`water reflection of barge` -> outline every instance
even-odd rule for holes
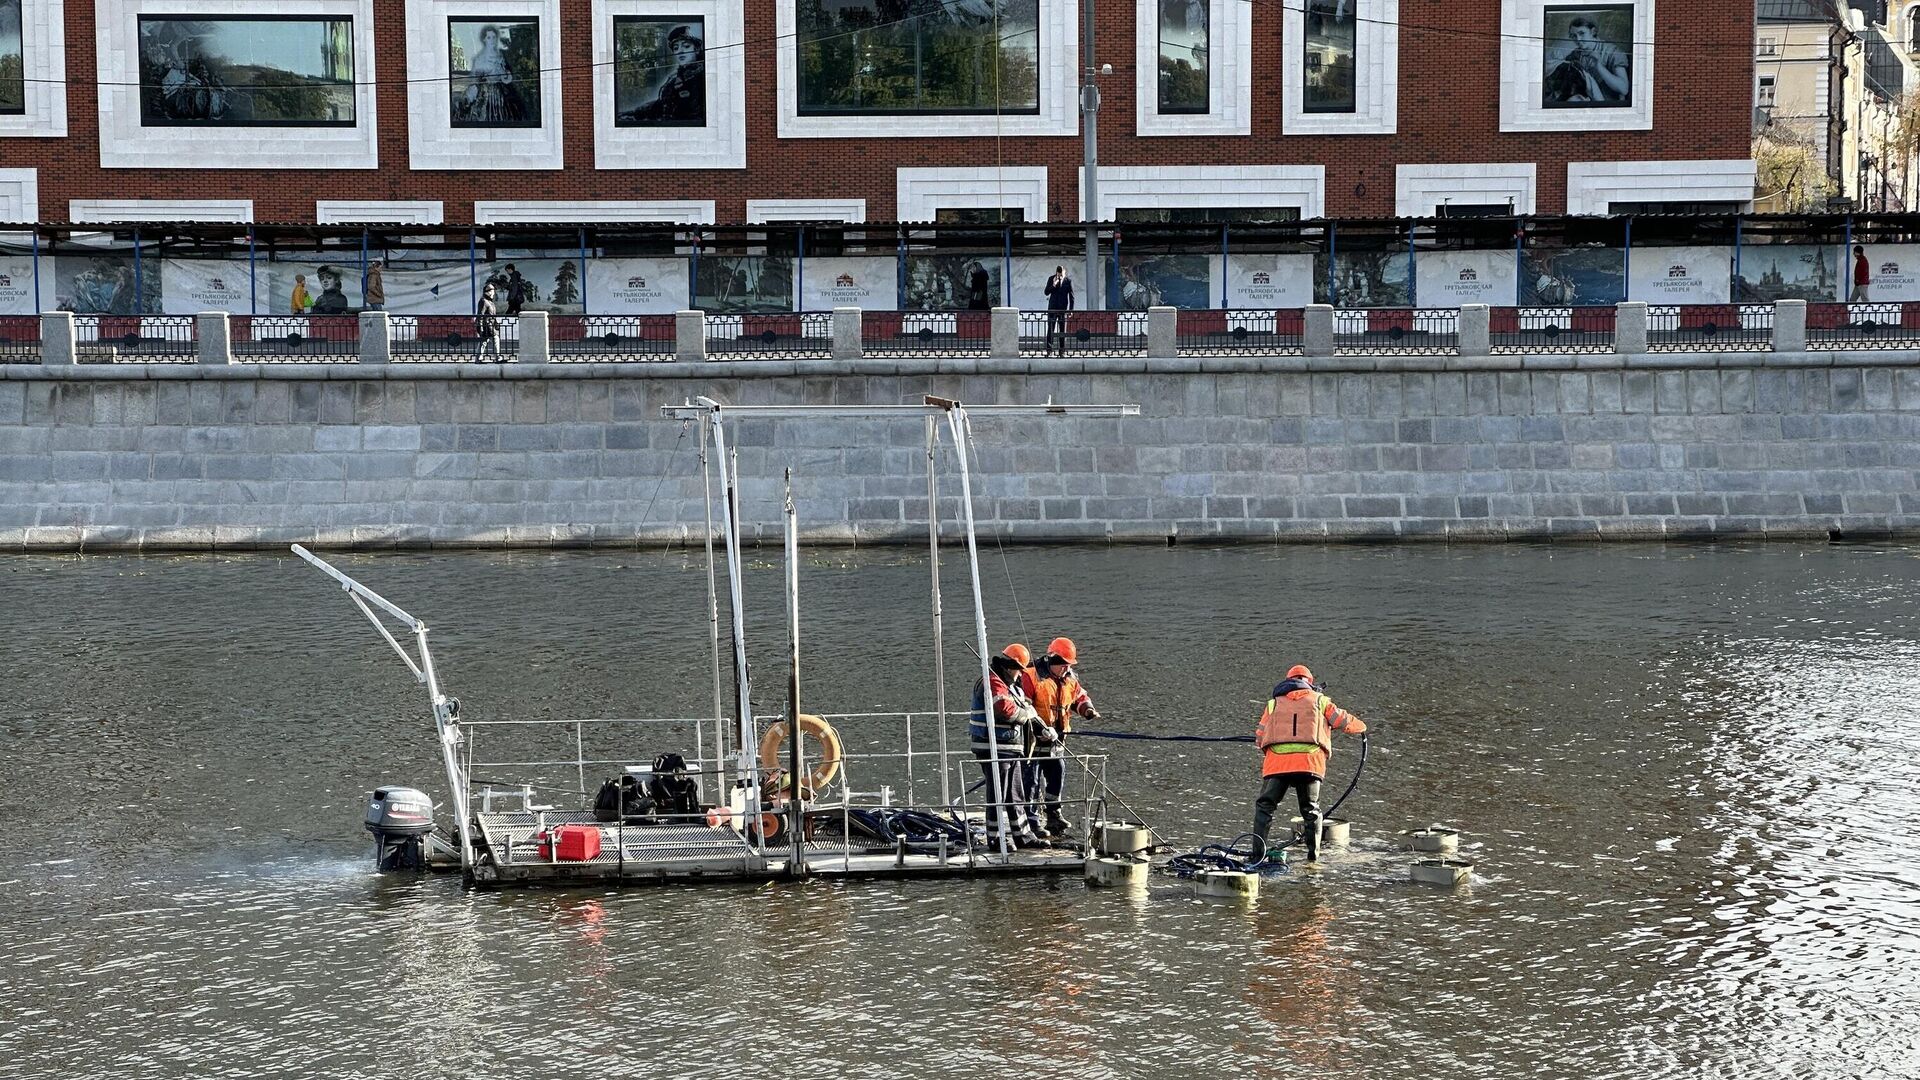
[[[931,396],[920,406],[725,406],[711,399],[662,409],[667,417],[698,425],[707,505],[706,549],[714,708],[708,718],[468,720],[438,681],[424,623],[298,545],[292,550],[336,580],[429,692],[453,820],[436,828],[430,798],[410,788],[378,789],[366,815],[381,869],[459,869],[470,884],[751,880],[801,876],[900,877],[1081,872],[1087,858],[1079,846],[1017,849],[1004,821],[989,829],[986,807],[1003,799],[994,769],[984,785],[967,739],[967,713],[947,709],[940,572],[942,459],[952,463],[971,587],[973,647],[985,679],[989,651],[972,496],[973,417],[1057,418],[1137,416],[1138,406],[968,406]],[[744,624],[738,465],[727,444],[734,420],[882,425],[916,419],[924,421],[931,589],[933,706],[929,711],[809,716],[800,711],[798,539],[790,469],[784,507],[788,673],[786,710],[772,725],[755,714]],[[1090,837],[1110,799],[1103,758],[1073,754],[1064,802]],[[733,673],[724,679],[714,519],[716,463]],[[595,780],[616,769],[611,815],[594,809]],[[648,765],[634,764],[638,740],[649,750],[673,749]],[[413,636],[414,653],[390,632],[389,619]],[[993,756],[1019,755],[1021,748],[996,743]],[[802,737],[786,738],[797,716]]]

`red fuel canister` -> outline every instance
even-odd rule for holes
[[[539,858],[548,860],[569,861],[587,861],[597,857],[601,847],[601,832],[597,827],[578,824],[566,824],[552,827],[536,836]]]

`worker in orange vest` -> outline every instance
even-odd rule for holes
[[[1025,693],[1029,701],[1035,700],[1037,695],[1036,677],[1030,650],[1025,644],[1016,642],[1005,647],[1002,655],[1014,660],[1019,666],[1020,670],[1019,678],[1021,690]]]
[[[1071,830],[1060,809],[1065,772],[1065,741],[1075,715],[1094,721],[1101,719],[1076,674],[1077,648],[1070,638],[1056,637],[1036,665],[1037,676],[1032,699],[1040,721],[1034,731],[1033,777],[1027,788],[1037,807],[1044,807],[1044,830],[1052,837],[1059,838]]]
[[[1366,731],[1364,721],[1340,708],[1319,689],[1309,668],[1296,664],[1287,671],[1285,680],[1276,685],[1256,728],[1255,741],[1263,753],[1263,785],[1256,800],[1252,832],[1266,839],[1274,812],[1290,789],[1295,793],[1302,815],[1308,862],[1316,861],[1321,837],[1320,793],[1332,747],[1331,732],[1337,730],[1357,735]]]

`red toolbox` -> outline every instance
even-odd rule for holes
[[[587,861],[598,857],[601,847],[601,833],[599,827],[579,824],[566,824],[552,827],[534,837],[538,847],[538,857],[544,860],[573,861]]]

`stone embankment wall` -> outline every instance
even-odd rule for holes
[[[978,420],[977,512],[1004,535],[1028,540],[1125,541],[1882,536],[1920,531],[1920,353],[1799,352],[1548,356],[1390,356],[755,362],[686,364],[0,366],[0,549],[194,549],[310,543],[333,546],[677,543],[699,535],[705,516],[696,436],[659,409],[704,393],[731,403],[903,403],[932,393],[972,402],[1140,403],[1142,416],[1123,420]],[[925,536],[924,427],[918,422],[752,423],[736,430],[746,521],[768,539],[778,534],[778,472],[792,464],[809,537],[863,543]]]

